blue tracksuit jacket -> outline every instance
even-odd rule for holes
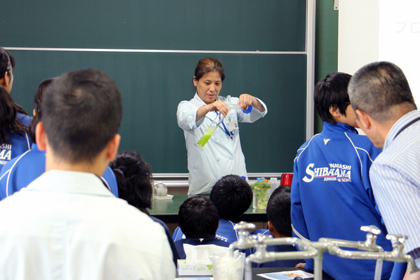
[[[393,250],[390,241],[386,240],[386,229],[377,210],[369,179],[369,170],[372,163],[381,150],[376,148],[366,136],[358,135],[357,130],[347,124],[339,123],[335,125],[324,122],[324,128],[322,133],[314,136],[300,147],[294,162],[294,173],[291,191],[291,213],[292,223],[297,232],[306,238],[316,242],[321,237],[358,241],[365,241],[366,233],[360,231],[360,227],[366,225],[375,225],[383,232],[378,237],[377,244],[387,251]],[[323,270],[335,279],[373,279],[375,267],[375,260],[354,260],[341,258],[324,253]],[[394,263],[384,261],[382,279],[389,279]],[[313,271],[313,259],[308,259],[305,268]]]
[[[30,150],[8,162],[1,171],[0,176],[0,200],[1,200],[27,186],[34,180],[44,173],[46,164],[45,151],[40,151],[36,144],[32,144],[31,150]],[[113,171],[108,167],[102,176],[102,180],[109,190],[118,198],[118,185]]]
[[[10,143],[0,143],[0,172],[4,165],[12,159],[20,155],[26,151],[30,150],[32,142],[28,133],[27,132],[20,135],[10,133],[6,132],[10,139]],[[32,117],[19,113],[18,112],[17,116],[24,126],[28,127]]]

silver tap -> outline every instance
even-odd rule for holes
[[[235,225],[234,228],[238,233],[238,240],[230,244],[229,248],[229,252],[230,256],[233,256],[233,253],[235,249],[246,249],[251,248],[255,246],[255,242],[250,237],[249,239],[250,233],[249,231],[255,229],[255,225],[250,223],[247,223],[243,221],[241,221],[241,222]]]
[[[303,259],[314,258],[314,279],[318,280],[322,279],[322,264],[323,254],[327,251],[331,254],[344,258],[355,259],[376,259],[377,261],[375,272],[375,279],[381,279],[382,265],[382,261],[404,262],[408,262],[408,269],[410,272],[413,265],[413,261],[411,256],[403,254],[404,244],[408,237],[403,235],[397,234],[396,235],[388,234],[386,238],[393,242],[393,250],[390,252],[384,252],[383,248],[376,244],[377,236],[381,232],[376,226],[362,226],[361,230],[367,233],[365,241],[353,241],[336,239],[322,238],[315,242],[303,238],[273,238],[260,234],[254,236],[250,236],[248,230],[255,228],[246,223],[242,222],[238,224],[239,236],[238,241],[231,244],[229,248],[233,254],[234,248],[245,249],[255,246],[255,252],[246,258],[245,280],[252,279],[251,266],[252,262],[260,263],[273,261],[281,259]],[[298,246],[300,251],[296,252],[267,252],[265,248],[269,245],[285,245],[287,244]],[[354,248],[362,251],[351,251],[342,249],[339,247]]]

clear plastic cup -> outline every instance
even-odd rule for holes
[[[245,259],[245,254],[236,251],[233,257],[226,255],[222,256],[212,255],[210,256],[210,260],[212,264],[213,278],[215,280],[243,280],[244,275]]]

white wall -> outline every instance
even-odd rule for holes
[[[379,0],[339,0],[339,23],[338,28],[339,32],[338,37],[338,71],[345,72],[351,74],[355,72],[361,67],[371,62],[378,60],[378,37],[379,15]]]
[[[420,0],[339,0],[339,17],[338,70],[352,74],[365,64],[375,61],[384,60],[392,62],[398,65],[404,72],[409,82],[411,90],[418,104],[420,104],[420,8]]]

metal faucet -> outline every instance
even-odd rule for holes
[[[233,256],[233,253],[235,249],[246,249],[251,248],[255,246],[255,242],[250,238],[250,232],[248,231],[255,229],[255,225],[250,223],[247,223],[243,221],[241,221],[241,222],[235,225],[234,228],[238,233],[238,240],[230,244],[229,248],[229,252],[230,256]]]
[[[339,257],[353,259],[376,259],[375,280],[381,278],[382,268],[383,261],[404,262],[408,262],[408,270],[411,271],[413,264],[411,256],[403,254],[404,243],[409,237],[399,234],[389,234],[385,237],[393,242],[393,250],[390,252],[384,252],[383,248],[376,244],[377,236],[381,232],[376,226],[362,226],[360,230],[367,232],[365,241],[353,241],[336,239],[322,238],[315,242],[303,238],[301,239],[292,237],[288,238],[272,238],[269,236],[261,234],[255,235],[250,235],[248,230],[255,228],[255,225],[242,222],[234,226],[238,233],[238,240],[230,245],[229,250],[232,257],[235,248],[244,249],[255,247],[255,252],[246,258],[245,277],[246,280],[252,279],[251,266],[252,262],[260,263],[273,261],[283,259],[303,259],[314,258],[314,280],[322,280],[322,265],[323,255],[326,251]],[[269,245],[291,245],[298,246],[300,251],[294,252],[267,252],[265,248]],[[339,247],[354,248],[362,251],[354,251],[344,250]]]

